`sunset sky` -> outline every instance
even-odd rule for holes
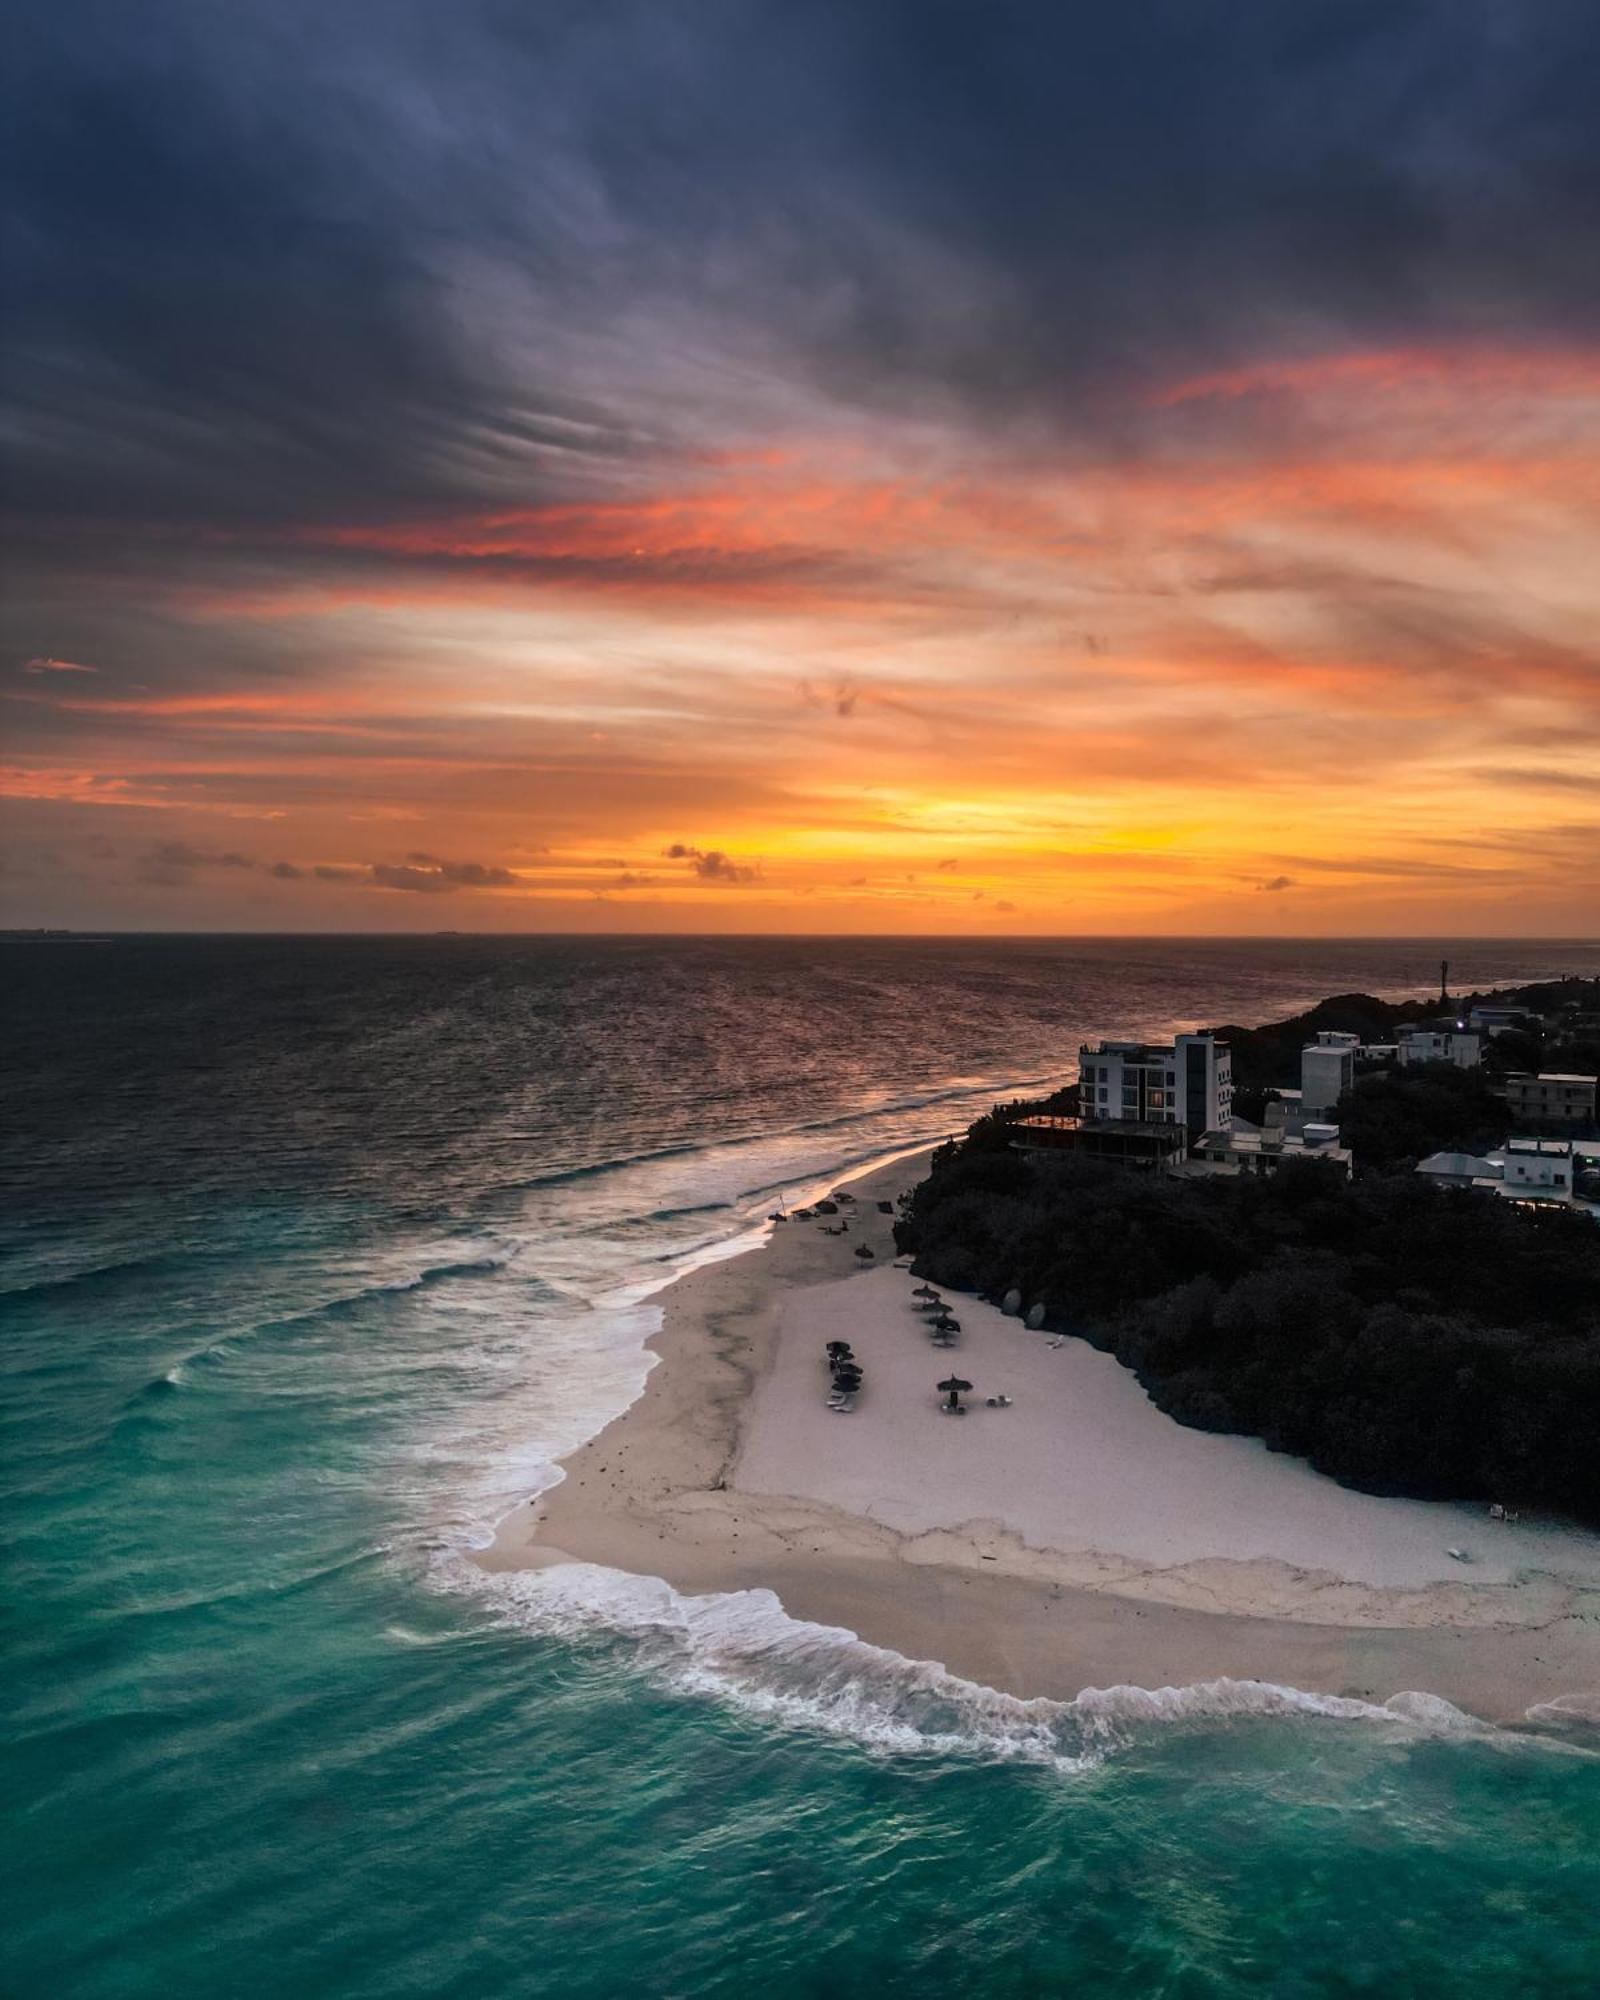
[[[1591,0],[1124,0],[1118,5],[872,0],[553,0],[56,2],[12,13],[7,83],[6,624],[0,663],[6,923],[163,929],[1593,934],[1600,909],[1600,21]]]

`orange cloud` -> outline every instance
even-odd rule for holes
[[[1168,408],[1203,400],[1231,400],[1262,394],[1290,394],[1301,398],[1331,391],[1413,399],[1423,389],[1456,395],[1492,390],[1534,397],[1600,394],[1600,356],[1591,348],[1467,344],[1428,346],[1417,345],[1317,354],[1289,360],[1270,360],[1184,378],[1151,393],[1147,400],[1153,407]]]
[[[133,817],[159,808],[195,852],[234,852],[224,819],[279,815],[283,871],[246,870],[251,896],[404,904],[419,862],[367,852],[359,828],[388,817],[412,823],[417,853],[498,855],[473,907],[554,926],[605,902],[678,927],[992,929],[999,911],[1032,928],[1253,927],[1359,928],[1368,909],[1415,927],[1465,928],[1515,894],[1522,923],[1575,930],[1600,901],[1600,814],[1582,749],[1600,740],[1594,580],[1600,373],[1591,355],[1409,349],[1261,365],[1174,383],[1141,412],[1143,453],[1019,458],[891,432],[836,452],[827,440],[693,455],[656,491],[614,491],[595,501],[302,527],[285,539],[213,534],[202,556],[139,600],[183,665],[182,684],[61,686],[42,676],[6,693],[26,746],[0,787],[23,810]],[[221,644],[262,663],[213,686],[202,663]],[[1497,843],[1441,862],[1440,839],[1483,839]],[[1295,421],[1259,423],[1256,402],[1288,406]],[[1373,801],[1381,801],[1385,854],[1374,855]],[[222,896],[216,870],[184,894]]]

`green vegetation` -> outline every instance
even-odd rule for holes
[[[1276,1176],[1180,1180],[995,1146],[993,1122],[978,1143],[944,1147],[896,1228],[900,1245],[932,1281],[998,1298],[1013,1287],[1044,1306],[1047,1326],[1083,1335],[1131,1367],[1162,1410],[1196,1428],[1254,1434],[1343,1481],[1376,1492],[1540,1503],[1600,1523],[1600,1226],[1586,1215],[1561,1210],[1528,1213],[1480,1190],[1441,1190],[1408,1174],[1347,1182],[1325,1163],[1290,1162]]]
[[[896,1224],[899,1245],[934,1282],[998,1299],[1011,1289],[1044,1308],[1046,1326],[1084,1336],[1132,1368],[1160,1408],[1195,1428],[1253,1434],[1347,1483],[1371,1491],[1540,1505],[1600,1524],[1600,1226],[1583,1212],[1522,1209],[1482,1190],[1437,1188],[1410,1171],[1418,1157],[1442,1148],[1478,1151],[1505,1138],[1506,1110],[1481,1073],[1431,1065],[1359,1077],[1338,1115],[1363,1171],[1351,1183],[1322,1161],[1288,1161],[1274,1177],[1166,1177],[1013,1147],[1015,1119],[1037,1105],[1000,1106],[939,1153]],[[1420,1014],[1354,995],[1263,1030],[1227,1030],[1246,1089],[1290,1082],[1301,1043],[1319,1028],[1342,1027],[1375,1037]],[[1594,1014],[1594,982],[1568,982],[1538,1003]]]
[[[1341,1128],[1341,1137],[1365,1171],[1413,1166],[1434,1151],[1448,1150],[1479,1154],[1503,1143],[1511,1130],[1505,1100],[1495,1094],[1481,1071],[1443,1063],[1430,1063],[1358,1076],[1352,1090],[1341,1099],[1334,1115]]]

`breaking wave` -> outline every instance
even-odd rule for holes
[[[492,1575],[458,1561],[440,1581],[486,1602],[497,1619],[556,1638],[625,1639],[641,1667],[658,1685],[711,1699],[768,1722],[845,1738],[879,1755],[960,1757],[1041,1765],[1068,1775],[1090,1770],[1157,1729],[1237,1719],[1326,1718],[1384,1726],[1401,1735],[1489,1736],[1490,1728],[1436,1695],[1407,1691],[1380,1703],[1311,1692],[1269,1682],[1224,1678],[1188,1686],[1150,1689],[1129,1685],[1087,1689],[1071,1701],[1016,1697],[862,1640],[851,1631],[792,1618],[772,1590],[754,1589],[694,1596],[678,1592],[662,1580],[580,1563]]]

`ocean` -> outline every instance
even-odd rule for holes
[[[1331,991],[1428,992],[1445,948],[1431,943],[481,939],[141,938],[0,946],[7,1018],[0,1339],[7,1562],[3,1993],[7,2000],[695,1995],[1591,1995],[1600,1988],[1600,1758],[1582,1745],[1476,1729],[1426,1696],[1380,1711],[1301,1690],[1216,1686],[1024,1704],[786,1617],[766,1594],[686,1602],[659,1584],[589,1569],[489,1580],[466,1555],[640,1387],[658,1290],[678,1272],[756,1241],[778,1194],[801,1200],[852,1168],[957,1130],[995,1099],[1068,1079],[1081,1037],[1281,1016]],[[1600,969],[1600,944],[1450,944],[1457,988]]]

